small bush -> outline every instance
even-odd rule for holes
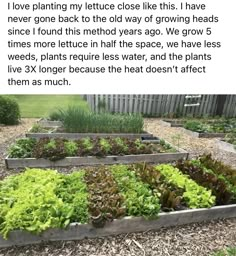
[[[1,124],[10,125],[14,125],[19,123],[20,117],[20,111],[18,103],[12,98],[5,96],[0,96],[0,122]]]

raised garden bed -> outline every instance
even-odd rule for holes
[[[177,120],[173,119],[167,120],[169,119],[163,119],[165,120],[160,120],[160,122],[163,126],[172,127],[183,127],[183,126],[186,121],[182,120]]]
[[[96,229],[90,224],[85,224],[73,223],[66,229],[51,229],[46,231],[39,235],[35,235],[31,233],[23,231],[14,231],[10,232],[8,240],[3,239],[0,235],[0,248],[23,245],[36,244],[51,241],[81,240],[87,238],[92,238],[136,232],[148,231],[151,230],[155,231],[161,228],[188,224],[225,218],[236,218],[236,205],[228,205],[226,206],[219,206],[208,209],[199,209],[185,210],[177,212],[164,213],[160,213],[158,219],[154,220],[147,220],[141,217],[126,217],[122,219],[118,219],[106,224],[102,229]]]
[[[0,247],[39,243],[43,241],[70,240],[76,240],[88,237],[95,237],[150,230],[156,230],[160,228],[210,220],[221,218],[231,218],[236,217],[236,209],[235,170],[208,156],[203,156],[195,160],[181,161],[175,165],[165,164],[154,166],[145,164],[104,166],[99,168],[89,168],[68,174],[64,174],[51,170],[29,169],[22,173],[5,178],[0,184],[0,211],[1,215],[0,238]]]
[[[98,137],[118,137],[135,139],[138,138],[149,138],[153,137],[153,135],[145,132],[140,134],[124,133],[60,133],[55,131],[57,130],[55,130],[49,133],[31,133],[30,131],[26,133],[26,137],[31,138],[35,138],[37,139],[46,137],[55,138],[75,139],[79,139],[87,137],[95,138]]]
[[[163,140],[157,140],[153,144],[154,140],[144,142],[140,139],[116,138],[86,138],[75,141],[70,141],[58,138],[56,139],[44,138],[37,140],[31,138],[21,139],[9,149],[10,154],[6,157],[5,161],[7,168],[11,169],[14,168],[37,167],[61,167],[74,166],[91,165],[108,164],[125,163],[125,164],[141,162],[143,161],[149,163],[159,163],[178,160],[179,159],[188,157],[188,153],[184,150],[173,146]]]
[[[228,142],[223,139],[216,139],[219,149],[222,150],[234,153],[236,153],[236,145],[232,144]]]
[[[45,128],[52,127],[61,127],[63,125],[61,121],[53,121],[41,118],[41,119],[38,120],[37,123],[38,124],[43,127],[47,127]]]
[[[228,134],[234,132],[236,129],[236,123],[235,119],[231,119],[227,120],[220,120],[204,121],[194,120],[190,121],[186,121],[184,125],[183,131],[189,135],[196,137],[203,138],[208,138],[221,137],[219,138],[225,137],[227,133]]]
[[[224,138],[226,134],[227,133],[216,133],[210,132],[212,133],[202,132],[196,132],[183,128],[182,127],[182,131],[186,134],[194,137],[201,138],[217,138],[215,137]]]

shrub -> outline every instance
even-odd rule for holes
[[[14,125],[19,123],[20,117],[20,111],[18,103],[12,98],[5,96],[0,96],[0,122],[1,124],[10,125]]]

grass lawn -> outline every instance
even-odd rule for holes
[[[81,106],[81,108],[85,109],[89,109],[88,105],[86,101],[82,99],[82,97],[78,95],[14,95],[14,98],[18,101],[20,108],[21,113],[21,117],[36,118],[42,117],[46,117],[50,114],[49,113],[58,108],[67,108],[69,104],[70,105],[77,105]]]

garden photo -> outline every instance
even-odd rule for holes
[[[171,255],[232,256],[236,255],[236,95],[182,94],[145,94],[90,94],[86,95],[0,95],[0,255],[53,255],[95,255],[143,255],[147,256],[160,255]]]

